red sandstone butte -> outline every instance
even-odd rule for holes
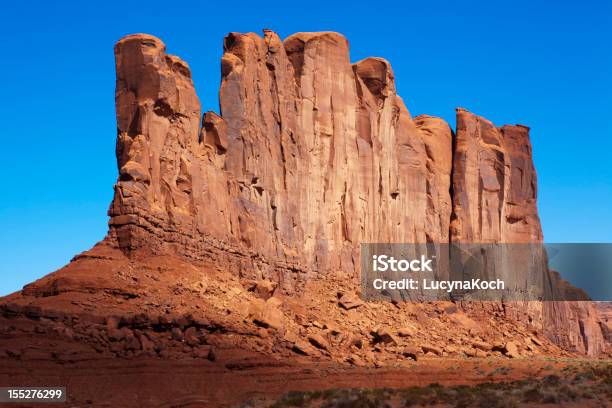
[[[542,242],[543,235],[537,211],[537,184],[527,126],[516,125],[497,127],[488,120],[458,108],[456,133],[440,118],[424,115],[413,117],[396,91],[395,75],[388,60],[371,57],[351,64],[347,39],[335,32],[297,33],[283,40],[269,29],[263,35],[231,33],[224,39],[221,63],[220,113],[202,112],[188,63],[167,53],[163,41],[146,34],[127,35],[115,45],[118,178],[109,210],[109,231],[105,239],[61,269],[0,300],[1,320],[9,328],[0,341],[8,359],[28,358],[31,343],[45,339],[35,347],[37,356],[62,362],[99,356],[178,358],[187,355],[208,361],[226,361],[223,350],[239,350],[294,359],[326,359],[338,363],[381,367],[404,357],[403,350],[427,350],[432,355],[465,356],[516,355],[599,355],[609,351],[610,327],[591,302],[478,302],[381,305],[358,301],[356,290],[359,277],[359,250],[361,242],[518,243]],[[392,339],[384,349],[375,341],[382,331]]]

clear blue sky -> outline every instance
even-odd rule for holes
[[[284,37],[296,31],[334,30],[345,34],[350,41],[353,61],[369,56],[385,56],[393,65],[399,91],[413,114],[426,113],[441,116],[454,126],[454,108],[459,105],[501,124],[520,123],[530,126],[540,189],[539,207],[547,242],[612,242],[612,159],[612,10],[609,1],[487,1],[347,2],[261,1],[244,6],[235,1],[212,1],[189,5],[185,2],[128,1],[80,2],[5,2],[0,13],[0,34],[2,39],[0,133],[2,140],[2,189],[0,203],[0,295],[6,294],[68,262],[73,255],[89,248],[104,236],[107,228],[106,213],[116,178],[113,45],[121,36],[141,31],[161,37],[170,51],[189,62],[203,108],[216,110],[223,36],[230,31],[248,32],[271,28]]]

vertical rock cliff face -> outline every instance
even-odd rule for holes
[[[513,243],[542,242],[542,233],[536,206],[536,180],[527,128],[519,125],[497,128],[490,122],[459,108],[457,115],[457,132],[453,147],[453,132],[443,120],[425,115],[412,118],[395,88],[395,79],[390,64],[382,58],[367,58],[351,65],[347,40],[336,32],[298,33],[282,41],[275,33],[266,30],[263,35],[230,33],[225,39],[221,64],[220,115],[208,111],[202,116],[187,63],[166,53],[162,41],[147,35],[129,35],[116,44],[117,161],[120,173],[110,211],[110,239],[133,258],[153,253],[172,253],[197,262],[208,262],[246,277],[274,279],[288,294],[300,289],[308,278],[338,272],[358,277],[360,242],[440,242]],[[550,320],[556,325],[549,335],[565,345],[589,352],[596,349],[586,344],[598,342],[596,330],[584,329],[592,319],[590,306],[554,305],[544,311],[540,303],[523,305],[507,310],[540,327]],[[570,337],[559,337],[558,326],[571,331]],[[562,316],[572,316],[572,324],[565,323]]]
[[[520,125],[497,128],[490,121],[458,108],[457,113],[457,124],[452,181],[453,185],[453,219],[451,223],[451,238],[452,242],[501,243],[520,243],[541,242],[543,238],[536,205],[537,179],[532,161],[531,146],[529,139],[529,128]]]
[[[453,157],[452,183],[453,187],[453,211],[450,232],[451,243],[501,243],[514,244],[543,242],[543,235],[537,211],[537,183],[529,137],[529,128],[519,125],[497,128],[490,121],[461,109],[457,109],[457,127]],[[598,321],[596,309],[591,302],[574,301],[546,302],[527,301],[503,303],[503,309],[508,317],[541,330],[550,338],[563,347],[594,356],[600,353],[605,342]],[[503,269],[506,265],[513,265],[507,259],[497,271],[508,282],[528,279],[517,268]],[[551,282],[551,289],[558,292],[563,286],[556,272],[544,277]],[[558,293],[559,298],[570,299],[568,295]]]
[[[167,54],[161,41],[145,35],[127,36],[116,45],[118,141],[117,150],[120,175],[110,213],[111,232],[125,251],[173,251],[194,259],[215,258],[222,266],[237,267],[242,274],[272,276],[287,283],[286,290],[309,274],[341,271],[356,274],[360,242],[447,242],[451,209],[450,186],[452,131],[441,119],[425,116],[413,120],[395,89],[393,72],[387,60],[372,57],[351,65],[347,40],[337,33],[300,33],[281,41],[275,33],[267,30],[263,38],[253,34],[230,34],[225,38],[220,96],[221,117],[208,111],[199,130],[200,109],[187,64]]]

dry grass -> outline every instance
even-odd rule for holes
[[[438,384],[431,384],[425,387],[413,387],[401,389],[337,389],[309,392],[291,392],[272,404],[263,405],[273,408],[305,407],[330,408],[384,408],[428,406],[500,408],[508,408],[546,404],[554,405],[567,403],[581,405],[588,400],[600,406],[609,406],[612,401],[612,364],[606,362],[593,364],[576,366],[564,369],[559,375],[552,374],[542,377],[510,382],[484,383],[474,386],[459,386],[445,387]],[[263,406],[259,404],[253,405],[245,404],[244,406]]]

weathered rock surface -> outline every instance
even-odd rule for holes
[[[351,65],[347,39],[336,33],[299,33],[282,42],[275,33],[266,30],[265,35],[231,33],[225,38],[220,97],[221,116],[207,112],[200,131],[200,109],[187,64],[165,53],[163,42],[146,35],[127,36],[116,45],[118,142],[117,151],[120,173],[110,214],[111,234],[126,252],[176,253],[197,260],[208,260],[247,276],[273,278],[282,282],[284,291],[293,291],[310,274],[341,270],[355,277],[358,266],[358,245],[362,242],[447,242],[451,208],[450,187],[452,132],[443,120],[423,115],[413,120],[395,89],[393,72],[387,60],[372,57]]]
[[[458,107],[457,112],[457,129],[453,154],[452,184],[453,188],[453,212],[450,230],[451,243],[500,243],[517,244],[542,242],[543,235],[537,211],[537,182],[529,136],[529,128],[521,125],[496,127],[489,121]],[[600,328],[596,309],[591,302],[548,301],[544,302],[522,302],[505,305],[509,317],[527,323],[546,333],[549,338],[567,348],[591,355],[602,353],[605,342]],[[507,261],[494,271],[496,275],[504,278],[506,283],[518,285],[528,278],[516,269],[511,261]],[[550,290],[557,292],[577,290],[561,280],[558,272],[550,271],[549,275],[544,277],[552,282]],[[579,292],[574,296],[564,293],[557,293],[561,299],[589,299]]]
[[[489,121],[460,108],[457,111],[457,127],[453,163],[453,219],[451,225],[451,240],[455,242],[478,243],[520,243],[541,242],[543,238],[536,205],[537,184],[535,171],[532,161],[531,145],[529,139],[529,128],[521,125],[496,127]]]

